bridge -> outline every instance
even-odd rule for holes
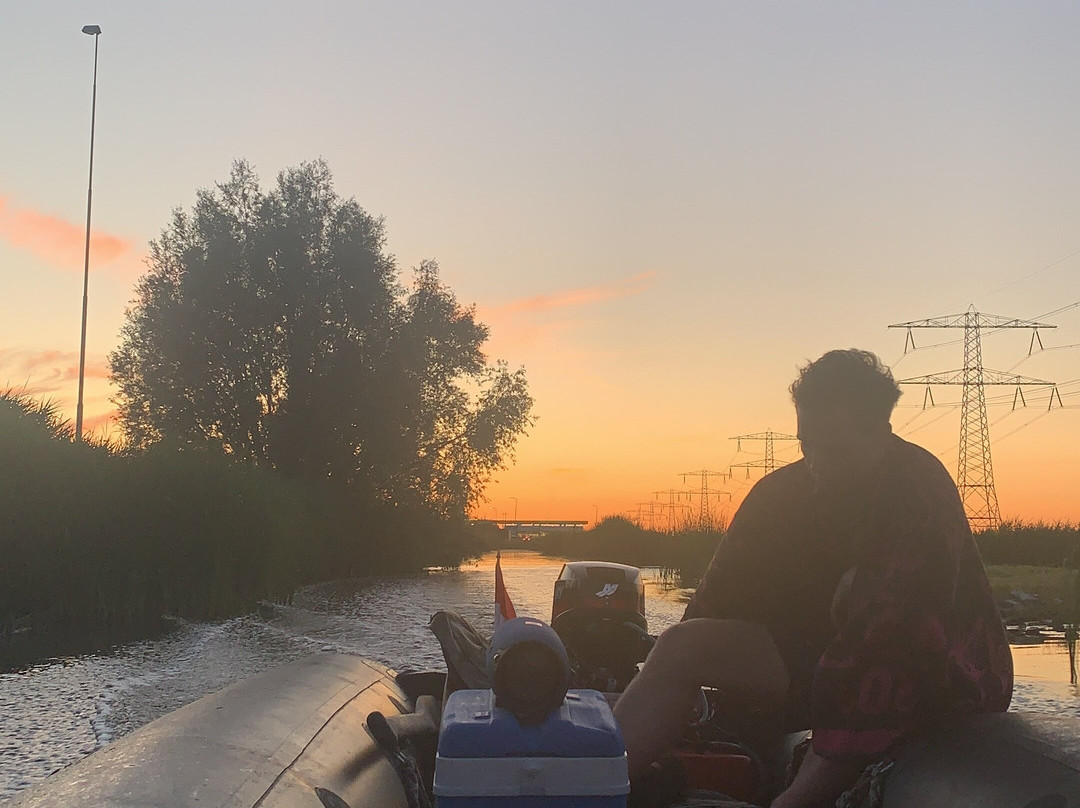
[[[506,530],[510,540],[538,536],[553,532],[569,531],[574,532],[582,532],[587,524],[587,520],[557,520],[549,519],[527,520],[487,519],[475,519],[470,522],[470,526],[493,525]]]

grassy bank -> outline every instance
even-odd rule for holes
[[[353,503],[339,491],[283,478],[269,470],[236,464],[221,453],[188,447],[160,447],[130,455],[103,444],[73,443],[70,427],[48,406],[10,395],[0,397],[0,582],[0,670],[22,665],[39,658],[91,651],[163,630],[163,615],[195,620],[216,619],[249,611],[260,599],[285,600],[300,586],[319,580],[415,569],[429,563],[456,563],[465,546],[453,540],[452,527],[416,513],[403,513],[391,506]]]
[[[1010,520],[997,529],[978,532],[976,538],[996,600],[1007,622],[1043,621],[1057,625],[1080,622],[1080,582],[1077,577],[1080,564],[1080,527],[1064,523],[1023,523]]]
[[[1004,616],[1011,621],[1045,621],[1056,624],[1080,621],[1080,584],[1076,567],[1080,552],[1080,531],[1073,525],[1008,522],[1000,530],[980,532],[976,536],[995,598]],[[681,532],[673,535],[646,530],[622,518],[609,518],[591,530],[580,533],[554,533],[530,543],[544,553],[575,559],[594,559],[643,566],[654,566],[671,571],[684,586],[693,587],[704,572],[721,537],[721,532]]]
[[[1046,567],[1027,565],[987,565],[986,570],[995,599],[1007,622],[1021,623],[1031,621],[1044,622],[1058,626],[1068,622],[1077,622],[1080,615],[1080,588],[1077,570],[1061,567]]]

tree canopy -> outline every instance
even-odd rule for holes
[[[515,441],[530,427],[532,402],[523,368],[512,372],[504,362],[489,362],[483,350],[489,332],[441,281],[435,261],[422,262],[406,287],[386,246],[385,223],[335,192],[329,167],[320,160],[281,171],[273,188],[264,192],[251,165],[237,161],[227,181],[199,193],[191,211],[177,209],[157,240],[151,242],[147,272],[138,283],[121,332],[121,345],[109,356],[122,425],[134,449],[164,441],[185,444],[214,443],[238,459],[295,476],[330,481],[367,499],[424,508],[445,517],[463,516],[479,497],[494,471],[509,462]]]

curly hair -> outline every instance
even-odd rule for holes
[[[798,376],[789,388],[795,406],[805,411],[819,411],[840,406],[846,407],[862,425],[887,423],[901,391],[891,372],[875,354],[862,349],[831,350],[801,368]]]

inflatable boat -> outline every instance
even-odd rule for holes
[[[9,808],[39,808],[82,805],[106,808],[257,808],[483,808],[497,806],[609,808],[628,804],[625,752],[608,704],[648,650],[640,572],[620,565],[578,562],[566,566],[557,584],[551,625],[523,617],[508,621],[489,640],[448,611],[434,616],[431,626],[443,647],[448,671],[401,674],[357,657],[324,652],[247,679],[175,711],[101,749],[13,799]],[[1080,719],[1031,712],[973,716],[925,735],[907,739],[870,777],[870,793],[851,805],[896,808],[947,806],[991,808],[1080,808]],[[685,779],[669,799],[653,796],[654,805],[765,805],[776,786],[775,764],[739,742],[699,736],[675,755]],[[637,793],[630,804],[649,804]]]

